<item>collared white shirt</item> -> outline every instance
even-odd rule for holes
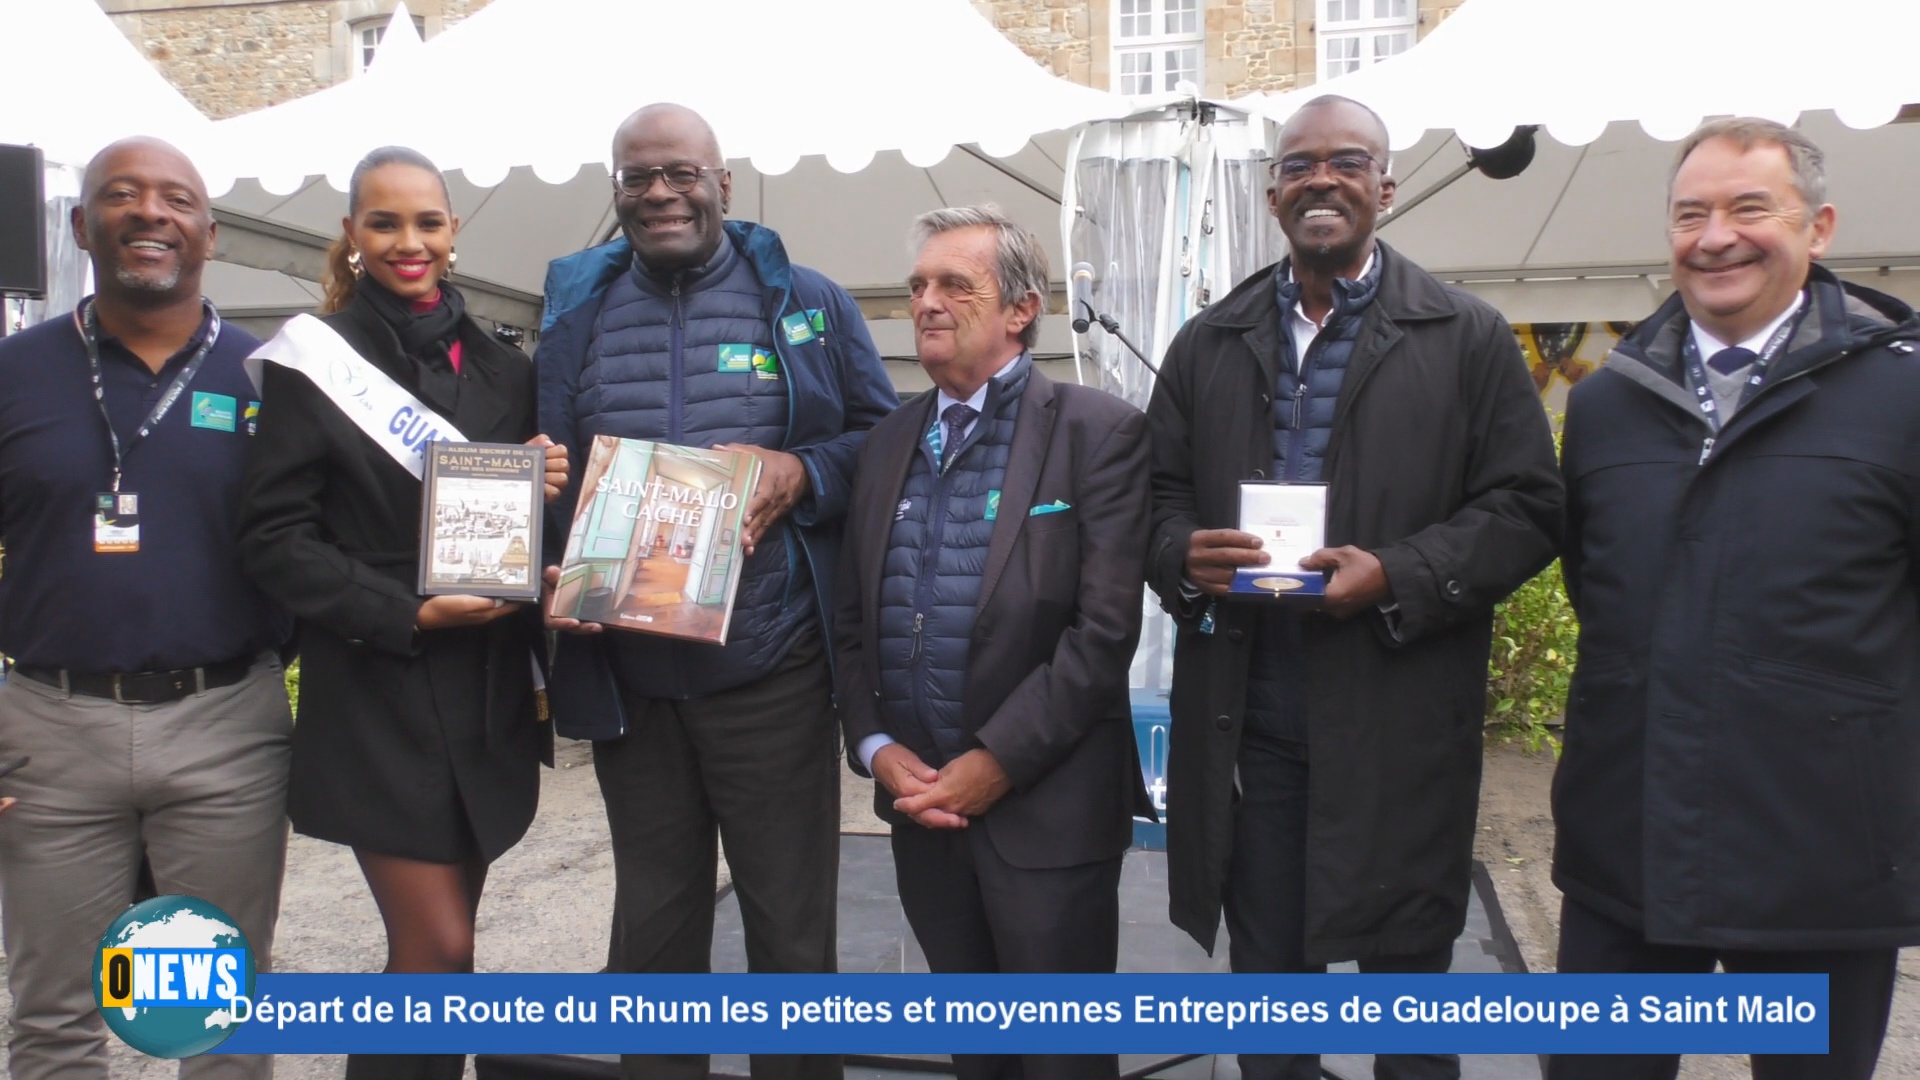
[[[943,418],[947,409],[954,404],[966,404],[975,411],[975,416],[961,433],[962,440],[978,425],[990,387],[990,382],[982,383],[970,397],[963,402],[950,396],[944,389],[937,390],[935,406],[935,418],[938,422]],[[990,378],[1001,378],[1009,374],[1027,353],[1024,349]]]
[[[954,404],[964,404],[975,410],[974,419],[962,430],[960,437],[963,441],[979,423],[990,387],[991,380],[983,384],[964,402],[951,396],[943,389],[937,390],[935,405],[935,423],[941,423],[947,409]],[[862,739],[855,751],[864,768],[871,774],[871,762],[878,750],[896,741],[893,737],[884,733],[875,733]],[[990,378],[1006,377],[1028,353],[1024,349]]]
[[[1792,304],[1752,336],[1740,342],[1731,344],[1722,342],[1698,322],[1690,320],[1690,328],[1694,343],[1703,361],[1709,360],[1720,351],[1730,347],[1743,347],[1758,354],[1764,350],[1765,345],[1778,328],[1795,315],[1805,304],[1805,290],[1796,295]]]
[[[1303,360],[1310,345],[1324,325],[1324,320],[1317,323],[1306,315],[1303,305],[1304,296],[1302,301],[1297,302],[1286,314],[1287,328],[1293,339],[1295,357]],[[1364,280],[1371,271],[1378,251],[1377,246],[1369,255],[1358,275],[1353,280]],[[1288,282],[1293,282],[1292,265],[1290,261],[1287,266]],[[1333,313],[1329,307],[1328,317]]]
[[[1690,333],[1704,365],[1721,423],[1728,422],[1739,408],[1747,390],[1753,362],[1729,372],[1721,372],[1707,363],[1721,350],[1732,347],[1722,342],[1695,321],[1690,321]],[[1794,317],[1805,304],[1805,292],[1801,291],[1787,309],[1752,336],[1736,344],[1758,355],[1781,326]]]

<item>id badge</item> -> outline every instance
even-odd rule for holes
[[[139,519],[137,494],[127,492],[105,492],[97,495],[94,519],[94,545],[96,553],[130,553],[139,551]]]

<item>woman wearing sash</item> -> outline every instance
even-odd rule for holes
[[[565,484],[565,451],[536,433],[535,376],[530,360],[467,319],[460,291],[448,282],[457,227],[443,177],[425,156],[392,146],[373,152],[353,170],[344,234],[331,250],[323,322],[334,334],[307,335],[332,354],[302,358],[300,371],[273,360],[293,339],[292,327],[265,348],[263,398],[241,515],[240,555],[251,578],[298,617],[303,682],[294,737],[288,812],[296,831],[353,848],[386,925],[389,972],[443,973],[472,971],[475,915],[489,864],[523,837],[536,809],[539,761],[550,752],[550,729],[538,719],[531,656],[542,640],[536,607],[471,596],[420,597],[416,591],[421,525],[422,481],[403,462],[409,449],[384,443],[349,418],[370,384],[386,379],[467,441],[547,445],[547,498]],[[460,1077],[464,1063],[458,1054],[350,1057],[347,1076]]]

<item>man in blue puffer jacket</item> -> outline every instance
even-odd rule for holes
[[[725,222],[731,183],[711,127],[690,109],[662,103],[635,112],[614,136],[615,205],[625,238],[553,263],[547,283],[548,324],[538,351],[541,426],[577,457],[597,434],[752,451],[763,468],[745,523],[747,557],[725,646],[636,634],[603,634],[566,619],[554,670],[552,691],[559,734],[595,740],[594,759],[614,841],[616,892],[609,971],[705,972],[710,963],[717,833],[723,840],[744,917],[749,968],[756,972],[807,973],[834,971],[839,808],[837,731],[828,656],[826,607],[856,455],[872,426],[898,402],[852,297],[821,275],[789,263],[777,233],[752,224]],[[705,1056],[626,1058],[630,1076],[706,1077]],[[839,1076],[838,1058],[756,1059],[754,1076]],[[576,486],[554,505],[553,525],[571,520],[579,492]]]

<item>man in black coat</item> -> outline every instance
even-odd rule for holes
[[[1148,515],[1145,421],[1138,409],[1097,389],[1052,383],[1029,357],[1047,289],[1046,257],[1037,240],[991,209],[969,207],[929,212],[917,225],[923,243],[910,281],[918,356],[937,388],[875,425],[860,456],[849,514],[834,620],[842,723],[854,767],[876,778],[876,809],[890,825],[901,903],[934,972],[1112,973],[1118,960],[1118,881],[1134,812],[1148,810],[1129,719],[1128,672],[1141,627],[1142,576]],[[959,1077],[1090,1080],[1119,1074],[1115,1054],[1084,1056],[958,1055]]]
[[[1920,507],[1920,366],[1914,362],[1920,323],[1904,303],[1840,281],[1815,264],[1835,230],[1819,149],[1801,134],[1768,121],[1741,119],[1708,123],[1683,143],[1670,184],[1669,227],[1676,294],[1570,394],[1563,466],[1570,494],[1566,582],[1583,626],[1553,804],[1557,828],[1554,879],[1564,894],[1559,970],[1581,972],[1811,972],[1830,976],[1829,1057],[1755,1057],[1752,1075],[1763,1080],[1867,1080],[1873,1074],[1893,992],[1898,946],[1920,943],[1920,790],[1912,782],[1920,763]],[[1553,1059],[1553,1080],[1674,1078],[1677,1055]]]
[[[1171,345],[1149,406],[1154,506],[1148,581],[1177,619],[1169,778],[1169,869],[1172,919],[1211,950],[1224,902],[1235,972],[1304,972],[1350,958],[1377,972],[1445,972],[1467,908],[1493,605],[1549,562],[1558,538],[1562,497],[1547,420],[1509,324],[1483,302],[1445,286],[1372,236],[1377,216],[1392,204],[1384,127],[1370,109],[1329,95],[1307,104],[1282,129],[1267,202],[1290,241],[1291,257],[1251,278],[1184,326]],[[1235,567],[1266,565],[1257,537],[1238,530],[1240,481],[1272,479],[1328,484],[1327,546],[1302,562],[1330,574],[1323,610],[1303,611],[1225,597]],[[1383,1055],[1378,1077],[1459,1077],[1453,1055]],[[1317,1056],[1240,1056],[1248,1078],[1318,1078]]]

